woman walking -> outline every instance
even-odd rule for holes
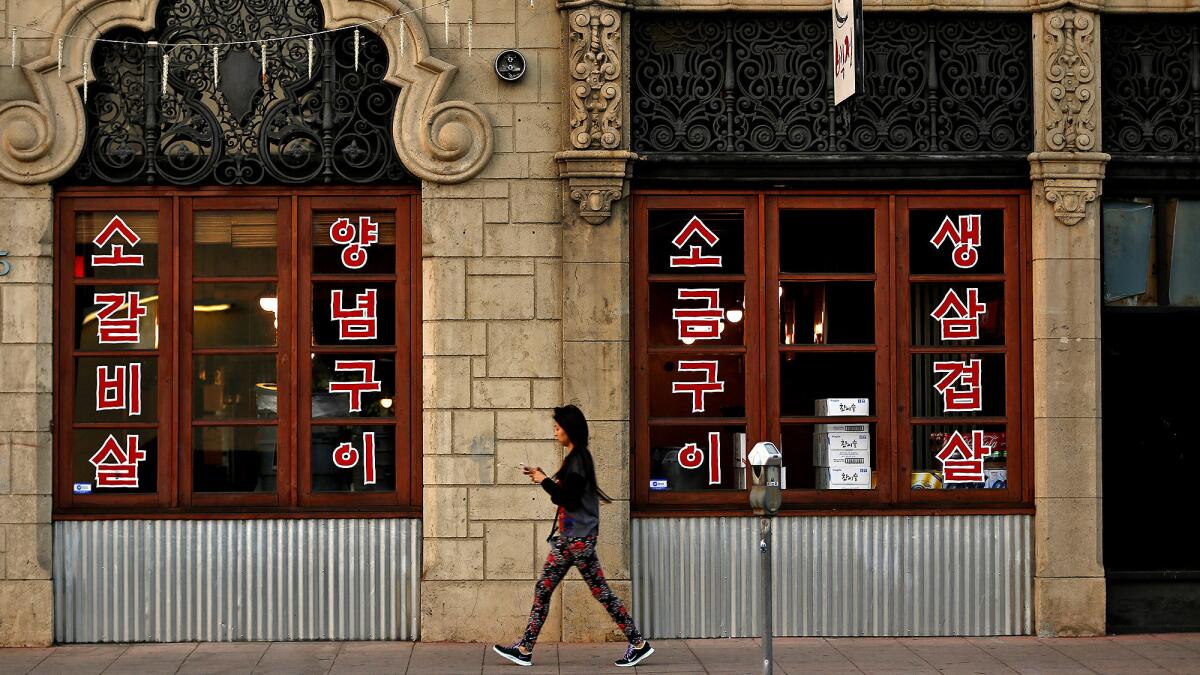
[[[606,582],[596,554],[596,539],[599,523],[599,500],[611,501],[597,485],[593,460],[588,447],[588,424],[583,414],[574,404],[554,409],[555,439],[568,450],[562,465],[553,477],[548,477],[540,467],[521,467],[533,483],[539,483],[558,507],[554,526],[548,539],[551,549],[537,583],[528,625],[522,638],[510,647],[495,645],[494,652],[519,665],[531,667],[533,649],[548,612],[552,593],[572,565],[576,566],[595,597],[605,608],[630,642],[623,657],[613,663],[620,667],[634,666],[653,653],[650,643],[643,639],[632,618]]]

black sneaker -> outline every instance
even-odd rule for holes
[[[652,654],[654,650],[648,641],[643,641],[642,648],[636,648],[632,643],[628,646],[627,650],[622,658],[614,662],[614,665],[620,667],[631,667],[636,665]]]
[[[498,644],[493,646],[494,652],[514,663],[521,666],[532,666],[532,654],[526,654],[520,651],[519,646],[516,644],[510,647],[505,647]]]

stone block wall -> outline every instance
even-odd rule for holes
[[[577,402],[589,417],[600,482],[617,501],[603,508],[600,554],[615,589],[628,599],[628,440],[626,292],[624,217],[598,227],[572,221],[554,157],[565,145],[566,32],[561,11],[548,0],[474,0],[471,54],[466,48],[470,2],[451,2],[449,44],[444,40],[442,7],[426,9],[424,18],[434,55],[460,67],[447,97],[472,101],[484,110],[493,125],[494,155],[478,177],[460,185],[423,184],[424,444],[424,572],[422,588],[422,640],[512,641],[525,629],[534,583],[548,551],[547,537],[555,509],[547,495],[520,472],[521,462],[554,472],[563,456],[553,437],[551,409],[566,402]],[[574,570],[556,593],[542,641],[623,639]],[[492,70],[496,54],[507,47],[520,49],[529,63],[525,77],[514,83],[500,81]]]
[[[51,537],[52,441],[50,430],[52,415],[52,212],[49,186],[23,187],[0,182],[0,212],[5,215],[0,231],[0,250],[7,251],[8,274],[0,278],[0,609],[0,646],[43,645],[52,642],[52,564]]]

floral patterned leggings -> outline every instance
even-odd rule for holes
[[[556,537],[551,541],[552,547],[535,588],[534,599],[527,628],[519,645],[527,650],[532,650],[548,613],[552,593],[569,570],[572,565],[576,566],[591,590],[593,596],[602,604],[630,642],[635,644],[641,641],[642,637],[629,613],[607,584],[595,550],[596,535],[581,538]]]

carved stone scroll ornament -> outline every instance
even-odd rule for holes
[[[1055,220],[1067,226],[1073,226],[1083,221],[1087,216],[1088,205],[1096,201],[1101,195],[1106,163],[1111,159],[1109,155],[1101,153],[1040,152],[1031,154],[1031,178],[1035,186],[1035,192],[1040,191],[1052,207]]]
[[[456,67],[430,55],[429,44],[418,14],[409,14],[405,20],[407,48],[401,56],[399,22],[383,20],[410,6],[399,0],[320,0],[328,29],[377,21],[374,27],[387,46],[390,64],[384,80],[400,87],[392,126],[397,152],[406,169],[416,177],[436,183],[454,183],[467,180],[483,169],[492,154],[491,124],[477,107],[467,102],[441,100],[456,73]],[[56,52],[21,68],[34,94],[34,99],[12,101],[0,107],[0,177],[13,182],[31,184],[48,182],[61,176],[78,160],[83,146],[85,117],[78,89],[82,86],[84,61],[89,59],[90,41],[68,39],[61,79],[58,74]],[[117,27],[130,26],[145,31],[151,30],[158,0],[82,0],[66,12],[54,32],[94,38]]]
[[[622,26],[621,3],[592,2],[569,11],[568,20],[570,34],[569,65],[572,81],[570,88],[570,133],[571,145],[576,149],[618,149],[622,143],[622,85],[621,32]],[[579,5],[577,3],[563,3],[559,6]]]
[[[1093,181],[1079,181],[1052,179],[1046,182],[1044,189],[1045,197],[1053,206],[1054,213],[1057,220],[1068,226],[1075,225],[1085,218],[1087,205],[1096,200],[1098,193],[1097,184]]]
[[[1096,20],[1094,15],[1070,8],[1045,14],[1044,20],[1046,47],[1045,82],[1045,146],[1052,151],[1087,152],[1096,150],[1099,111],[1095,61]]]

